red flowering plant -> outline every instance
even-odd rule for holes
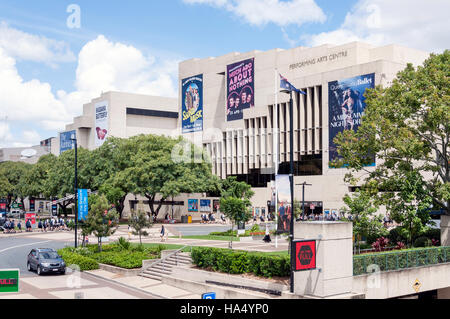
[[[384,250],[386,248],[389,243],[389,239],[384,237],[380,237],[372,244],[372,248],[376,250],[375,251],[379,252]]]
[[[432,246],[439,246],[439,240],[435,239],[430,240],[432,241]]]
[[[406,245],[402,242],[400,241],[398,242],[397,243],[397,247],[396,245],[395,250],[400,250],[405,249]]]

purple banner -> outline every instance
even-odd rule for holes
[[[227,66],[227,106],[226,110],[227,116],[227,121],[231,121],[243,119],[243,110],[254,106],[254,58],[235,63]]]

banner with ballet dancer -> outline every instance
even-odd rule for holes
[[[329,82],[328,88],[329,94],[329,161],[331,162],[339,158],[336,145],[333,141],[339,132],[346,130],[353,130],[356,132],[361,124],[361,119],[364,113],[366,107],[364,94],[366,89],[373,89],[375,86],[375,74],[372,73],[338,81]],[[375,166],[375,158],[373,155],[373,163],[369,166]]]
[[[254,58],[235,63],[227,66],[227,96],[226,109],[227,121],[233,121],[243,119],[243,110],[249,108],[254,107]]]

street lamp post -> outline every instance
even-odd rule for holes
[[[77,235],[78,219],[78,215],[77,196],[78,191],[77,178],[77,140],[75,135],[73,134],[71,139],[74,143],[75,151],[75,181],[74,185],[75,199],[75,242],[75,248],[77,248]]]

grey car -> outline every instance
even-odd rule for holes
[[[37,249],[32,249],[27,257],[27,267],[28,271],[36,270],[37,274],[41,275],[45,273],[54,273],[65,274],[66,270],[66,265],[63,259],[58,254],[54,249],[48,248],[39,248]]]

